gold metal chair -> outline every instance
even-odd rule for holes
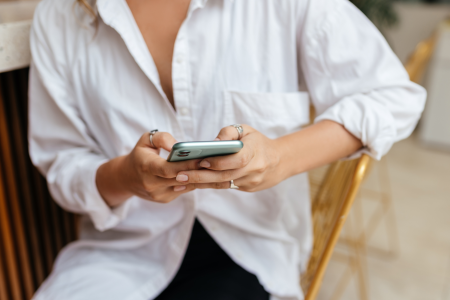
[[[370,157],[364,154],[360,159],[348,161],[339,161],[331,164],[325,172],[325,176],[317,191],[312,190],[312,211],[314,230],[314,244],[312,254],[308,266],[307,271],[302,275],[301,282],[302,287],[306,295],[306,300],[312,300],[316,298],[327,266],[341,231],[357,193],[360,185],[366,173],[368,165],[370,161]]]
[[[416,47],[414,51],[408,59],[405,65],[405,69],[406,69],[410,77],[411,81],[416,83],[420,83],[422,78],[424,74],[429,61],[434,51],[436,42],[436,32],[431,37],[419,43]]]
[[[302,276],[301,285],[305,293],[305,300],[314,300],[317,296],[327,267],[345,221],[349,213],[359,188],[364,177],[370,168],[371,160],[369,156],[364,155],[357,160],[336,162],[328,166],[310,172],[310,179],[314,233],[314,246],[307,270]],[[418,44],[415,50],[406,63],[405,67],[412,81],[419,84],[434,50],[436,39],[435,34],[428,39]],[[360,281],[361,286],[365,281],[360,261],[358,264]],[[364,299],[365,288],[364,286],[361,288]],[[315,110],[311,107],[311,117]],[[359,238],[365,240],[364,236],[360,234]],[[361,260],[358,256],[355,260]]]

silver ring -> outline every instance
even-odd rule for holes
[[[244,131],[242,125],[240,124],[235,124],[231,125],[231,126],[235,127],[238,133],[238,139],[239,141],[242,137]]]
[[[149,139],[150,139],[151,146],[154,148],[156,148],[153,143],[153,135],[157,133],[158,131],[158,129],[153,129],[155,130],[151,130],[150,133]]]
[[[239,189],[239,187],[235,185],[233,180],[231,180],[230,183],[230,189]]]

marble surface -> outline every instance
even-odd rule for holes
[[[367,280],[369,300],[450,300],[450,153],[435,151],[421,147],[416,137],[412,137],[395,145],[386,157],[391,186],[394,211],[396,219],[395,228],[391,227],[385,228],[386,223],[382,223],[369,243],[380,248],[386,248],[386,230],[397,230],[398,236],[399,248],[395,256],[381,256],[368,253],[367,258]],[[333,295],[336,284],[346,271],[346,266],[338,255],[334,255],[327,271],[318,300],[326,300],[335,299]],[[357,277],[353,276],[340,299],[351,300],[362,299],[359,295]],[[363,216],[367,218],[370,214],[371,208],[366,198],[362,197],[358,200],[364,205]],[[365,188],[376,188],[377,180],[369,178],[364,184]]]
[[[29,65],[31,58],[29,47],[29,35],[32,17],[35,9],[39,1],[13,1],[9,2],[0,2],[0,72],[3,72],[28,66]]]

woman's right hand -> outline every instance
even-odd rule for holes
[[[183,171],[199,169],[199,163],[200,159],[177,162],[168,162],[159,155],[161,148],[169,152],[176,141],[171,134],[164,132],[159,132],[153,135],[153,142],[155,149],[151,146],[149,138],[149,133],[144,134],[137,143],[133,150],[127,155],[115,158],[100,166],[97,171],[96,178],[97,189],[107,204],[111,207],[118,206],[134,195],[147,200],[163,203],[167,203],[175,199],[182,194],[191,191],[195,189],[195,185],[180,182],[175,179],[179,172]]]

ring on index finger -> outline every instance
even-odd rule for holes
[[[151,130],[150,133],[149,140],[150,138],[150,143],[153,148],[156,148],[153,143],[153,135],[157,133],[158,131],[158,129],[153,129],[155,130]]]
[[[238,139],[239,141],[242,137],[244,131],[242,125],[240,124],[232,124],[234,125],[229,125],[235,127],[238,133]]]

